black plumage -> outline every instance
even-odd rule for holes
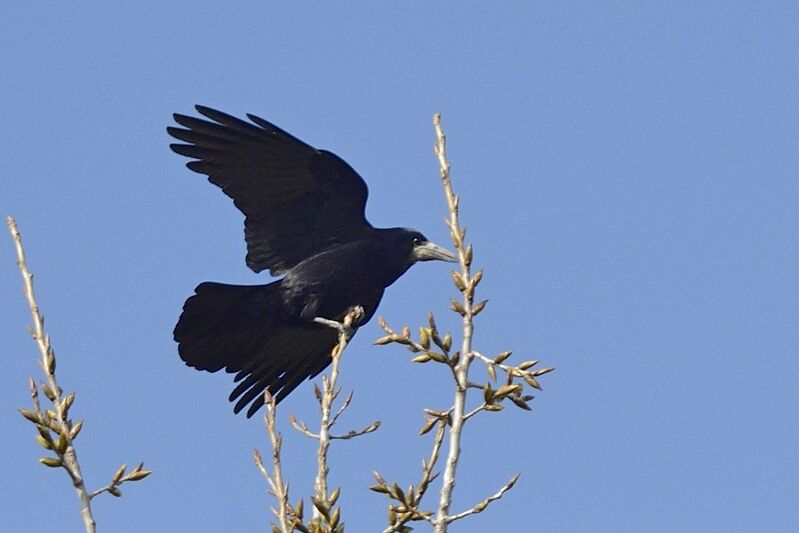
[[[257,273],[267,268],[272,275],[284,277],[267,285],[241,286],[208,282],[200,284],[185,304],[174,333],[180,356],[189,366],[212,373],[222,369],[235,374],[236,387],[230,395],[236,414],[249,404],[246,416],[251,417],[263,404],[263,390],[268,389],[278,402],[306,379],[315,376],[330,363],[330,353],[338,338],[337,330],[314,321],[315,317],[340,321],[350,308],[360,305],[365,311],[355,330],[373,316],[385,290],[416,261],[431,260],[454,261],[452,253],[428,241],[419,231],[402,228],[373,228],[363,215],[368,192],[365,182],[346,162],[331,152],[317,150],[261,118],[248,114],[251,123],[203,106],[196,106],[197,111],[209,120],[175,114],[174,119],[182,128],[167,127],[168,133],[183,143],[169,145],[174,152],[192,158],[186,167],[207,177],[227,194],[245,215],[246,264]]]

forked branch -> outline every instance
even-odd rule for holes
[[[49,338],[44,327],[44,320],[35,297],[32,275],[28,267],[20,233],[13,217],[7,217],[8,228],[16,247],[17,263],[23,279],[25,297],[31,313],[33,324],[31,334],[40,352],[39,364],[43,371],[45,379],[38,386],[32,377],[28,380],[33,409],[20,409],[20,413],[37,428],[37,441],[44,448],[53,452],[55,456],[47,456],[40,458],[39,462],[48,467],[65,469],[80,500],[80,511],[86,532],[93,533],[96,529],[96,523],[92,511],[91,503],[93,498],[105,492],[117,497],[122,496],[119,486],[126,482],[142,480],[152,472],[144,470],[142,462],[128,473],[126,465],[122,465],[114,474],[109,484],[94,491],[89,491],[84,481],[74,443],[83,426],[83,421],[73,422],[69,415],[75,399],[74,392],[65,395],[56,378],[56,357]],[[39,389],[51,404],[50,408],[42,408],[39,396]]]

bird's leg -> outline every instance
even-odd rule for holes
[[[356,329],[352,325],[353,323],[358,321],[364,314],[364,309],[359,304],[348,309],[343,321],[341,322],[320,317],[316,317],[312,320],[315,322],[337,330],[341,336],[345,338],[347,343],[352,337]]]

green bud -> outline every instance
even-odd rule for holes
[[[484,300],[476,304],[472,309],[472,316],[476,316],[478,314],[484,309],[486,304],[487,304],[488,300]]]
[[[40,463],[48,467],[54,468],[62,466],[61,462],[58,458],[50,457],[43,457],[39,459]]]
[[[496,364],[500,364],[510,357],[512,353],[512,351],[504,351],[497,355],[494,359],[494,363]]]
[[[69,435],[70,439],[74,441],[80,432],[83,426],[83,420],[81,420],[72,426],[72,427],[69,433]]]
[[[30,410],[22,408],[20,408],[19,411],[22,416],[31,422],[35,423],[39,423],[40,422],[39,417],[37,414]]]
[[[421,327],[419,329],[419,334],[420,344],[426,349],[428,349],[430,345],[430,337],[431,331],[429,328]]]
[[[336,502],[339,496],[341,491],[340,487],[337,487],[331,494],[328,499],[331,505],[335,505]]]
[[[119,483],[122,478],[126,472],[127,466],[126,464],[122,464],[114,474],[112,477],[112,483],[115,484]]]
[[[36,435],[36,439],[39,444],[44,448],[50,450],[54,450],[55,446],[52,440],[49,436],[46,438],[40,434]]]

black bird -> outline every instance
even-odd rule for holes
[[[170,144],[172,151],[194,159],[186,164],[190,170],[208,176],[209,181],[222,189],[245,215],[246,264],[257,273],[264,270],[283,278],[266,285],[245,286],[206,282],[199,285],[187,300],[173,334],[181,357],[190,367],[211,372],[222,370],[235,374],[237,385],[230,396],[236,414],[249,404],[246,416],[251,417],[263,404],[263,390],[268,389],[278,403],[307,378],[314,377],[330,364],[330,352],[338,340],[338,331],[313,319],[319,318],[340,321],[352,307],[361,306],[365,312],[352,331],[372,318],[385,290],[417,261],[436,260],[455,261],[452,253],[426,239],[419,231],[402,228],[375,228],[366,220],[364,212],[368,192],[365,182],[351,166],[331,152],[316,149],[263,119],[248,113],[251,123],[207,107],[196,105],[196,110],[209,120],[177,114],[172,115],[181,128],[167,127],[168,134],[186,144]]]

